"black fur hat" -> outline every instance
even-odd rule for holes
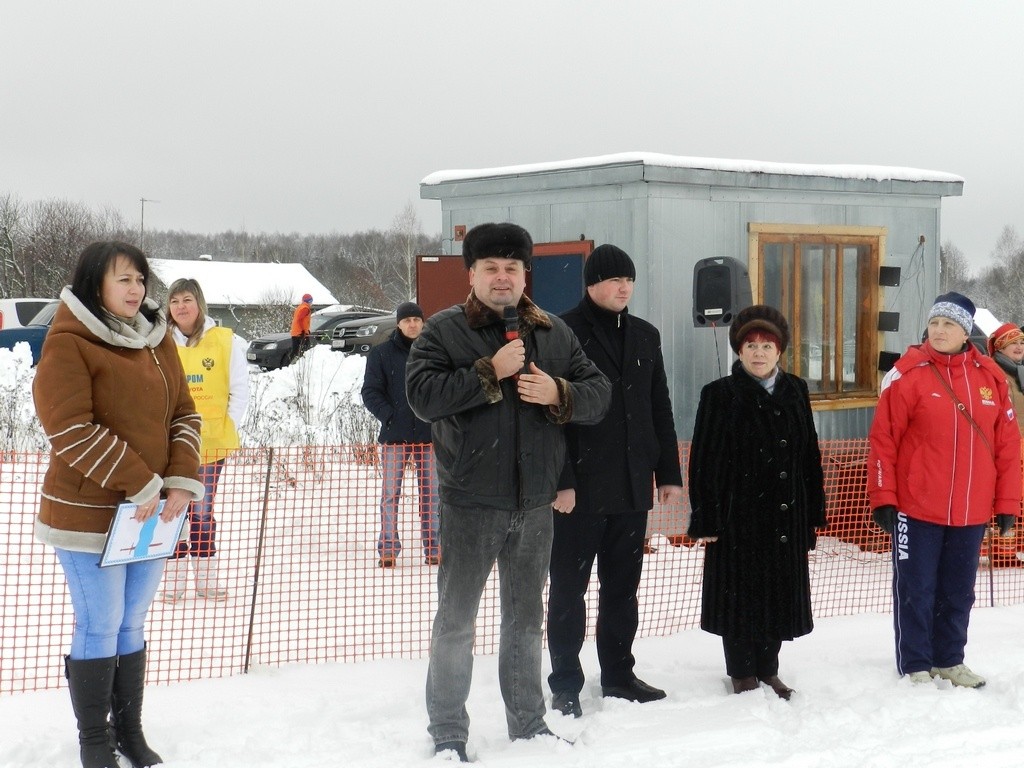
[[[771,334],[780,340],[780,353],[785,352],[790,338],[788,322],[778,310],[768,305],[760,304],[744,308],[737,314],[730,327],[729,334],[730,344],[734,352],[738,354],[743,341],[752,331],[761,330]]]
[[[524,268],[529,268],[532,256],[533,244],[531,236],[524,228],[512,223],[486,223],[475,226],[465,235],[462,246],[463,256],[467,269],[471,269],[477,259],[491,257],[518,259],[524,263]]]

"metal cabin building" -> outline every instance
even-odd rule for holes
[[[706,383],[728,372],[735,357],[728,343],[728,328],[703,324],[693,298],[700,268],[719,263],[732,267],[730,281],[748,281],[752,302],[776,305],[790,320],[792,340],[782,364],[808,381],[820,439],[866,437],[883,373],[899,353],[920,340],[926,313],[938,291],[941,198],[961,195],[964,181],[954,174],[908,168],[843,165],[808,165],[627,153],[565,161],[487,169],[440,171],[421,180],[420,198],[441,201],[443,251],[458,255],[464,231],[487,221],[512,221],[528,229],[536,244],[583,242],[583,255],[604,242],[626,249],[638,266],[631,311],[660,328],[679,438],[690,439],[700,390]],[[567,269],[579,271],[577,302],[582,292],[582,257]],[[735,298],[737,285],[730,285],[724,293]]]

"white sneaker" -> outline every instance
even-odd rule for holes
[[[915,684],[930,683],[932,682],[932,675],[926,671],[918,671],[907,674],[907,676],[910,681]]]
[[[195,557],[190,558],[196,577],[196,593],[199,598],[217,601],[228,600],[228,591],[221,583],[218,576],[219,568],[219,559],[212,557]]]
[[[187,583],[188,570],[186,560],[181,558],[166,561],[161,591],[158,597],[160,601],[167,603],[174,603],[184,600]]]
[[[228,590],[219,588],[211,589],[207,588],[205,589],[197,589],[196,592],[198,598],[216,601],[226,601],[228,598]]]
[[[951,667],[937,668],[931,668],[931,676],[938,677],[950,681],[954,686],[970,688],[978,688],[986,685],[986,680],[982,677],[978,675],[962,663]]]

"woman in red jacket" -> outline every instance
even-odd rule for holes
[[[938,296],[928,315],[926,342],[910,347],[885,377],[871,430],[868,466],[868,495],[876,523],[893,536],[893,596],[897,670],[917,684],[939,677],[963,687],[981,687],[986,681],[963,664],[980,547],[986,527],[994,513],[1004,534],[1011,530],[1021,502],[1020,437],[1004,376],[998,366],[968,343],[975,307],[968,298],[955,292]]]

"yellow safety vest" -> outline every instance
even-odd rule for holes
[[[202,415],[201,446],[202,463],[207,464],[226,457],[228,453],[239,447],[239,439],[236,427],[227,411],[230,388],[230,363],[233,333],[230,328],[212,327],[205,332],[198,345],[190,347],[178,346],[178,352],[181,359],[189,389],[198,411]]]

